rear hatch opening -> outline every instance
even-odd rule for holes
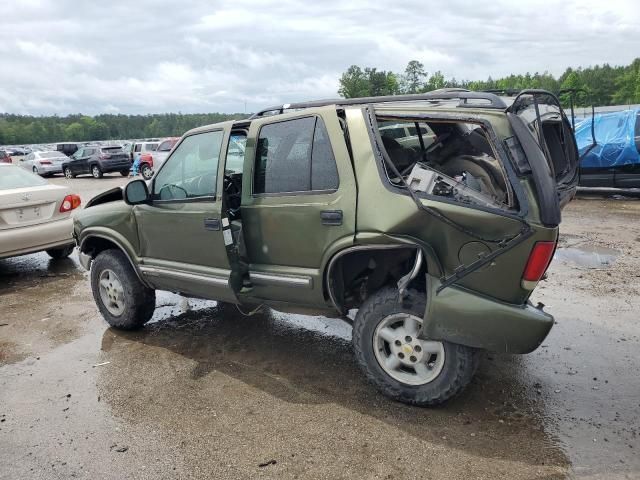
[[[532,171],[539,197],[548,197],[550,201],[540,198],[543,209],[556,210],[555,214],[549,214],[545,224],[559,224],[560,220],[559,210],[570,201],[575,193],[579,175],[579,156],[574,133],[557,97],[549,92],[539,90],[521,91],[508,109],[512,126],[522,146],[526,151],[525,144],[533,137],[537,147],[544,155],[545,165],[538,161],[539,155],[529,150],[526,155]],[[526,135],[521,126],[526,126],[529,135]],[[541,191],[555,189],[554,193]],[[551,177],[549,181],[541,177]],[[521,125],[515,125],[517,119]]]

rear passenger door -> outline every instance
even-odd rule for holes
[[[322,107],[255,120],[251,123],[246,150],[241,213],[252,287],[251,296],[294,303],[324,304],[322,267],[333,252],[353,244],[355,225],[356,186],[353,170],[340,122],[335,107]]]

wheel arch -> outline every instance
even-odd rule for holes
[[[79,244],[79,253],[90,256],[89,264],[100,252],[110,249],[116,249],[121,251],[126,257],[136,274],[139,280],[146,286],[152,287],[146,282],[133,258],[137,258],[131,245],[124,238],[116,238],[116,236],[108,234],[104,232],[91,232],[84,235]]]
[[[347,293],[351,292],[355,286],[354,282],[362,282],[362,276],[351,278],[345,278],[345,273],[341,267],[348,260],[356,270],[364,270],[364,264],[368,263],[369,272],[374,273],[377,278],[372,285],[374,289],[365,293],[371,294],[380,289],[390,285],[397,286],[397,282],[405,275],[412,273],[405,286],[425,290],[424,279],[424,274],[428,271],[436,275],[441,276],[443,272],[442,266],[432,247],[428,244],[412,239],[400,237],[396,238],[385,236],[387,243],[381,244],[372,243],[351,245],[334,253],[328,261],[324,269],[324,283],[325,295],[339,313],[345,314],[349,304],[340,292]],[[358,306],[367,298],[363,298],[353,306]],[[420,259],[418,266],[418,251],[425,260]],[[373,258],[374,267],[370,269]],[[369,283],[368,277],[364,282]]]

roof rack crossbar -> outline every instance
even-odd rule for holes
[[[443,89],[421,94],[411,94],[356,98],[348,99],[341,98],[286,104],[269,107],[253,114],[249,119],[253,119],[261,117],[272,112],[275,114],[282,114],[286,110],[297,110],[331,105],[342,106],[366,104],[395,103],[405,102],[426,101],[434,102],[438,101],[459,100],[458,107],[467,108],[485,108],[505,110],[507,106],[501,98],[494,94],[489,92],[474,92],[462,89]]]

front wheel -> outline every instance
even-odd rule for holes
[[[33,166],[32,170],[34,174],[39,175],[39,174],[38,170],[36,166]]]
[[[132,330],[142,327],[152,316],[155,309],[155,290],[145,286],[139,279],[124,253],[118,250],[111,249],[100,252],[93,262],[90,270],[92,291],[94,299],[103,317],[112,327],[125,330]]]
[[[97,178],[102,178],[103,174],[99,166],[97,165],[93,165],[91,168],[91,172],[93,177],[99,179]]]
[[[385,288],[368,298],[359,310],[354,321],[353,341],[356,357],[367,378],[385,395],[401,402],[421,406],[434,406],[445,402],[459,393],[470,383],[478,364],[478,350],[444,341],[422,340],[418,338],[426,303],[425,295],[410,289],[403,303],[399,301],[397,289]]]
[[[75,175],[74,175],[69,167],[65,167],[63,172],[66,178],[69,179],[75,178]]]
[[[144,179],[147,180],[151,179],[153,175],[153,169],[147,164],[143,164],[141,168],[141,173]]]

